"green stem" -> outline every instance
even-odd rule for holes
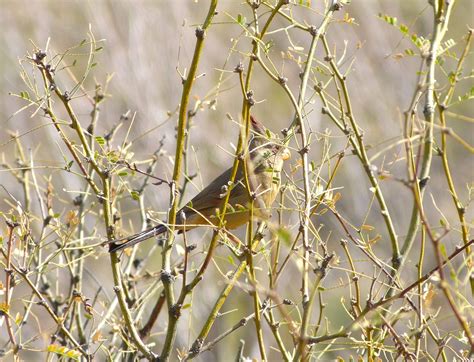
[[[421,163],[421,167],[418,178],[414,173],[414,182],[419,185],[414,185],[415,188],[419,187],[419,195],[422,202],[426,183],[429,179],[433,153],[433,144],[434,108],[434,93],[436,65],[440,44],[447,30],[450,16],[455,1],[449,2],[445,8],[433,0],[434,16],[434,29],[429,52],[426,60],[428,71],[427,69],[426,84],[427,84],[424,113],[426,128],[423,143],[423,157]],[[413,204],[409,228],[403,244],[402,251],[405,258],[414,241],[420,224],[420,213],[418,209],[418,204],[415,199]]]
[[[315,281],[310,295],[309,292],[309,263],[310,255],[309,232],[309,222],[311,214],[311,200],[312,202],[310,183],[308,154],[309,148],[309,141],[305,125],[302,116],[304,112],[305,98],[306,91],[311,70],[318,41],[323,33],[326,29],[333,14],[338,8],[332,4],[325,15],[321,24],[317,30],[315,27],[310,27],[309,31],[312,36],[311,44],[309,49],[301,83],[298,101],[298,105],[293,124],[290,128],[292,134],[297,124],[299,128],[302,145],[300,153],[303,167],[304,201],[304,208],[301,223],[303,247],[302,297],[303,311],[303,319],[301,325],[298,348],[295,359],[299,359],[299,356],[306,357],[305,349],[306,345],[305,341],[309,326],[312,307],[316,290],[320,280]]]
[[[368,177],[370,183],[374,190],[381,211],[380,211],[385,223],[390,239],[392,251],[392,265],[394,269],[397,269],[400,264],[400,252],[394,225],[379,183],[375,174],[374,174],[372,165],[368,157],[362,134],[355,119],[351,103],[349,92],[346,81],[345,76],[343,76],[338,68],[336,63],[330,52],[328,43],[325,37],[323,37],[323,42],[332,69],[341,86],[344,97],[347,115],[358,146],[356,150]]]
[[[221,292],[216,302],[198,336],[194,342],[189,352],[188,359],[192,359],[201,352],[201,348],[211,329],[219,313],[227,298],[243,272],[244,272],[247,266],[247,259],[244,259],[239,265],[232,274],[232,278],[226,282],[228,283]],[[262,223],[255,233],[252,244],[252,249],[248,251],[250,253],[254,251],[258,245],[263,236],[264,224]]]
[[[208,13],[202,27],[196,28],[196,43],[192,60],[188,75],[184,83],[179,112],[177,140],[173,176],[173,186],[171,192],[171,206],[168,217],[168,222],[170,226],[168,237],[163,246],[162,259],[163,275],[169,275],[171,272],[171,255],[174,239],[174,226],[177,214],[179,198],[174,194],[179,188],[180,177],[182,172],[183,151],[185,143],[185,133],[187,122],[188,105],[204,43],[205,33],[209,26],[216,12],[217,0],[211,0]],[[163,278],[163,285],[168,308],[168,326],[165,340],[160,358],[163,362],[168,360],[175,340],[179,315],[175,301],[172,282],[169,278]]]
[[[120,261],[117,253],[110,253],[110,254],[114,284],[114,288],[122,314],[129,332],[135,345],[148,360],[154,360],[156,357],[152,351],[145,345],[140,336],[138,331],[135,326],[131,313],[128,307],[125,295],[120,267]],[[103,204],[104,219],[106,224],[107,236],[109,240],[113,240],[113,225],[111,209],[110,179],[104,175],[100,174],[103,186],[104,201]]]
[[[468,55],[473,34],[473,30],[470,29],[467,36],[466,43],[462,54],[459,59],[455,72],[455,79],[452,83],[442,105],[437,99],[438,108],[440,116],[440,122],[443,129],[441,135],[441,156],[446,178],[452,199],[456,209],[461,226],[462,237],[464,244],[468,244],[470,236],[465,216],[466,211],[465,207],[461,202],[457,194],[450,168],[447,150],[447,137],[449,134],[449,129],[447,129],[446,110],[453,96],[456,83],[457,75],[461,72],[464,61]],[[471,292],[474,296],[474,261],[470,248],[466,248],[466,255],[468,259],[466,264],[469,268],[468,272],[470,277]]]

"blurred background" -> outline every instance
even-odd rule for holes
[[[107,100],[102,104],[97,134],[106,134],[127,111],[134,124],[124,123],[115,138],[117,146],[125,139],[133,142],[131,149],[136,160],[148,160],[165,136],[155,175],[165,179],[171,178],[175,142],[176,110],[179,104],[182,88],[180,76],[190,64],[195,42],[194,28],[205,19],[208,1],[14,1],[0,0],[0,158],[15,167],[15,142],[10,142],[10,133],[23,134],[20,141],[34,156],[38,177],[44,185],[49,176],[58,196],[54,211],[64,215],[82,187],[82,180],[50,167],[64,167],[64,147],[49,121],[29,108],[18,112],[25,105],[23,101],[8,94],[24,91],[25,87],[19,74],[19,59],[48,44],[49,56],[79,44],[92,31],[102,49],[94,60],[97,64],[83,85],[92,95],[96,83],[104,84],[108,75],[114,74],[106,90]],[[420,57],[404,55],[405,49],[415,48],[398,30],[380,19],[378,14],[386,14],[409,26],[411,32],[429,39],[432,27],[432,10],[426,1],[367,0],[346,5],[336,16],[328,31],[328,39],[339,56],[345,51],[346,66],[353,60],[348,82],[355,111],[373,155],[399,140],[403,128],[403,112],[407,110],[416,86]],[[242,100],[238,77],[231,72],[240,61],[246,64],[252,42],[234,22],[238,18],[252,20],[251,8],[238,1],[220,1],[215,23],[208,32],[198,73],[202,75],[196,82],[192,92],[191,106],[198,101],[203,102],[192,121],[190,136],[189,174],[198,173],[183,199],[188,200],[230,164],[239,129],[238,123]],[[346,156],[334,184],[342,195],[337,208],[355,226],[366,222],[375,226],[382,237],[375,247],[380,258],[390,258],[389,243],[376,205],[372,206],[372,195],[363,169],[353,156]],[[252,112],[266,127],[277,133],[291,122],[294,111],[284,92],[257,65],[251,86],[257,103]],[[275,66],[289,81],[289,85],[296,94],[300,69],[296,63],[288,60],[287,52],[308,51],[310,39],[307,33],[290,29],[291,41],[284,31],[271,32],[289,24],[279,17],[271,27],[268,39],[273,41],[271,55]],[[201,315],[208,313],[223,285],[217,270],[211,270],[193,298],[201,302],[181,322],[177,342],[180,348],[187,349],[202,325]],[[443,217],[457,230],[458,222],[439,159],[435,157],[425,203],[430,221],[437,226]],[[344,151],[347,139],[322,115],[319,99],[314,95],[306,108],[310,129],[314,134],[310,157],[317,164],[321,162],[324,146],[320,135],[330,133],[330,156]],[[387,179],[382,186],[399,235],[404,237],[411,210],[412,194],[402,183]],[[449,142],[450,161],[460,199],[467,203],[472,185],[474,165],[472,155],[456,142]],[[84,293],[92,297],[100,284],[105,287],[109,297],[113,296],[111,273],[106,251],[101,249],[85,263],[89,273],[84,282]],[[202,356],[203,360],[225,360],[229,353],[237,353],[239,338],[247,341],[245,355],[258,355],[253,327],[246,327],[229,337],[227,341]],[[473,23],[472,1],[460,0],[456,4],[447,37],[459,42]],[[216,336],[252,310],[250,296],[234,292],[223,311],[230,312],[225,323],[217,324],[212,336]],[[332,301],[337,301],[346,292],[339,286],[341,277],[334,273],[327,281],[328,317],[334,330],[349,320]],[[397,162],[404,151],[399,144],[383,152],[373,163],[402,179],[406,178],[405,162]],[[23,191],[14,176],[4,168],[0,172],[0,211],[6,212],[11,206],[5,189],[21,202]],[[156,212],[153,216],[164,217],[169,202],[168,189],[164,185],[148,187],[145,194],[146,208]],[[328,240],[329,247],[344,259],[338,241],[344,234],[335,219],[326,215],[312,221],[322,226],[321,237]],[[295,7],[293,15],[301,23],[319,25],[324,7],[322,1],[304,2],[311,7]],[[141,229],[136,203],[130,200],[122,203],[123,233],[128,234]],[[299,301],[300,292],[291,275],[298,275],[298,264],[293,262],[278,287],[282,297]],[[448,120],[450,126],[470,144],[474,143],[472,123],[453,118]],[[79,79],[83,74],[87,53],[81,48],[66,59],[66,63],[79,62],[69,70]],[[78,97],[73,104],[84,127],[90,122],[91,103],[84,97]],[[474,117],[472,100],[449,108],[454,113]],[[459,232],[452,232],[444,239],[448,252],[460,243]],[[160,255],[157,251],[148,261],[147,269],[155,273],[161,269]],[[90,231],[98,229],[98,235],[105,236],[100,224],[93,215],[87,220]],[[162,317],[154,330],[159,333],[153,337],[159,345],[166,322]],[[298,180],[298,175],[291,172],[297,165],[298,155],[295,151],[286,171]],[[414,261],[405,268],[406,280],[411,280],[416,270]],[[468,91],[473,82],[461,82],[455,97]],[[435,266],[430,245],[427,252],[426,271]],[[142,245],[137,255],[144,256],[153,243],[152,239]],[[287,212],[288,226],[296,222],[298,214]],[[61,87],[67,89],[74,83],[63,75]],[[438,69],[439,86],[446,84],[446,76]],[[48,334],[48,316],[38,322]],[[322,61],[324,52],[320,44],[315,57]],[[447,57],[445,71],[452,70],[454,62]],[[450,318],[445,330],[459,328]],[[471,55],[464,68],[473,69]],[[472,223],[472,208],[468,207],[467,218]],[[416,245],[410,255],[416,260],[418,254]],[[295,236],[298,226],[289,227],[290,233]],[[332,354],[346,356],[350,353],[341,350]],[[6,342],[8,337],[2,331],[0,343]],[[131,180],[129,184],[137,186],[142,182]],[[38,204],[32,203],[32,210],[37,212]],[[107,302],[106,296],[100,298],[104,306]],[[361,253],[361,270],[365,261]],[[327,177],[327,170],[323,170],[322,177]],[[16,295],[19,306],[22,296]],[[421,117],[423,108],[416,109]]]

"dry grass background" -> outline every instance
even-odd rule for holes
[[[33,49],[32,42],[42,49],[50,38],[50,50],[60,52],[84,40],[90,28],[104,49],[97,56],[97,65],[83,86],[92,90],[96,81],[102,83],[108,74],[115,74],[106,92],[111,96],[102,106],[97,134],[107,132],[127,110],[136,117],[128,135],[127,125],[121,128],[115,138],[117,146],[126,137],[134,141],[131,149],[135,159],[147,159],[156,149],[161,138],[165,135],[164,146],[154,174],[170,179],[175,143],[176,118],[167,115],[178,107],[182,86],[176,68],[184,69],[190,62],[195,41],[194,27],[204,19],[207,9],[207,1],[0,1],[0,122],[0,154],[3,162],[14,163],[17,150],[9,132],[23,133],[49,121],[43,117],[31,118],[32,110],[15,113],[25,104],[7,94],[21,92],[24,87],[18,73],[18,60]],[[354,108],[372,154],[396,140],[402,132],[403,112],[408,108],[417,79],[419,57],[396,57],[408,47],[398,31],[377,17],[379,13],[388,14],[409,25],[411,32],[428,37],[432,27],[431,9],[426,1],[355,1],[337,14],[336,19],[343,19],[345,12],[355,19],[355,25],[335,21],[328,32],[328,39],[340,51],[347,40],[347,59],[355,59],[348,83]],[[240,13],[250,19],[249,8],[236,1],[222,1],[207,39],[198,72],[206,74],[197,81],[192,91],[192,104],[197,100],[213,101],[213,107],[205,103],[193,119],[190,142],[192,146],[189,161],[190,174],[198,174],[184,197],[186,201],[230,164],[239,129],[225,114],[239,120],[242,96],[238,80],[231,72],[239,61],[245,62],[251,45],[231,19]],[[361,225],[371,206],[373,196],[362,166],[347,156],[334,185],[342,195],[337,210],[355,225]],[[259,69],[253,77],[252,85],[258,104],[251,110],[267,127],[276,132],[289,125],[294,112],[280,86],[272,81]],[[184,347],[189,345],[221,289],[222,279],[217,268],[211,268],[193,297],[192,317],[186,314],[178,329],[177,346]],[[99,248],[87,260],[82,293],[92,298],[100,285],[104,288],[95,307],[97,322],[114,294],[108,254],[105,248]],[[459,225],[439,159],[435,157],[425,201],[427,215],[434,225],[443,217],[453,226]],[[64,166],[64,148],[52,126],[45,126],[23,135],[20,140],[25,149],[33,151],[36,166]],[[82,181],[66,173],[38,167],[36,175],[42,183],[49,174],[56,193],[54,209],[63,216],[82,187]],[[396,227],[403,236],[410,216],[412,194],[402,183],[387,180],[382,187]],[[326,316],[335,330],[349,321],[349,317],[341,311],[340,298],[346,296],[344,273],[334,271],[325,281]],[[473,182],[473,156],[456,142],[449,142],[450,160],[456,175],[456,184],[460,200],[469,200],[468,184]],[[230,353],[235,356],[240,338],[246,341],[245,355],[259,356],[253,327],[246,327],[233,334],[222,344],[203,355],[202,360],[226,360]],[[330,153],[334,155],[344,149],[347,140],[321,114],[321,102],[316,96],[307,121],[316,138],[330,129]],[[279,56],[291,46],[284,32],[269,35],[274,40],[273,59],[295,90],[299,83],[298,66]],[[240,310],[229,314],[226,323],[215,325],[214,337],[254,309],[248,294],[235,291],[225,305],[224,311]],[[472,23],[472,2],[465,0],[456,3],[447,38],[460,39]],[[315,225],[323,225],[322,237],[344,262],[345,258],[338,240],[345,235],[336,220],[328,213],[312,220]],[[7,212],[11,207],[6,189],[18,200],[23,201],[23,190],[13,175],[0,169],[0,211]],[[169,201],[167,187],[162,185],[147,187],[144,198],[146,208],[160,213],[153,216],[164,217]],[[279,282],[278,290],[282,298],[299,301],[298,263],[293,261]],[[40,330],[36,338],[47,342],[54,324],[43,312],[37,311],[36,320],[25,328],[25,336],[31,337]],[[121,205],[123,233],[127,234],[141,229],[136,203],[130,200]],[[384,161],[395,177],[407,177],[404,162],[393,162],[401,149],[400,145],[383,154],[375,163],[380,166]],[[297,8],[294,15],[302,23],[319,24],[323,5],[312,0],[312,9]],[[473,124],[454,119],[449,125],[470,144],[474,143]],[[85,125],[89,122],[90,105],[84,97],[73,101],[78,115]],[[402,278],[415,280],[418,249],[415,245]],[[23,284],[15,291],[12,313],[23,310],[22,299],[30,295]],[[389,260],[391,252],[387,238],[383,237],[374,248],[380,259]],[[94,214],[86,218],[86,229],[104,237],[103,226]],[[377,206],[372,206],[367,219],[385,235]],[[449,252],[460,243],[459,233],[453,231],[442,240]],[[160,252],[156,252],[147,262],[146,269],[151,273],[161,270]],[[323,141],[312,143],[310,158],[317,163],[322,161]],[[471,100],[449,110],[473,118]],[[309,45],[307,34],[294,32],[293,42],[306,51]],[[371,274],[371,265],[356,250],[354,256],[361,270]],[[52,270],[50,275],[56,275],[58,295],[65,292],[60,284],[69,277],[59,270]],[[155,327],[154,339],[159,345],[167,318],[161,318]],[[330,359],[355,353],[349,345],[326,355]],[[456,321],[450,316],[439,326],[446,331],[459,329]],[[436,266],[431,246],[427,250],[425,272]],[[77,55],[78,66],[71,70],[78,78],[82,74],[85,56]],[[145,257],[154,241],[149,240],[139,248],[138,257]],[[434,298],[433,309],[447,306],[440,293]],[[287,225],[297,224],[297,213],[286,212]],[[24,360],[36,360],[38,351],[24,351]],[[0,334],[0,348],[8,342],[8,335],[3,330]],[[471,86],[466,81],[456,91],[463,95]],[[287,24],[283,19],[275,19],[273,30]],[[287,170],[289,174],[299,158],[295,154]],[[321,61],[325,56],[320,46],[315,57]],[[470,206],[467,211],[467,221],[472,222],[473,214]],[[199,241],[203,232],[197,231],[190,235]],[[240,38],[235,51],[230,52],[234,40]],[[142,181],[132,179],[131,186],[138,186]],[[289,228],[293,235],[297,230],[297,225]],[[466,68],[473,67],[471,55]],[[465,284],[466,297],[473,303]],[[33,201],[32,210],[38,210],[38,204]],[[0,226],[6,236],[6,226]],[[226,259],[224,253],[216,258]]]

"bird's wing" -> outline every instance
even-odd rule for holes
[[[228,184],[231,174],[232,168],[229,168],[214,180],[190,201],[190,208],[202,212],[205,210],[214,209],[220,207],[226,194],[226,190],[223,186]],[[232,189],[229,202],[232,206],[239,205],[246,206],[248,199],[247,192],[243,184],[241,167],[239,166],[235,179],[235,185]]]

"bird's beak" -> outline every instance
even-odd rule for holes
[[[287,159],[291,158],[291,154],[288,148],[285,147],[282,151],[281,156],[284,161],[289,160]]]

